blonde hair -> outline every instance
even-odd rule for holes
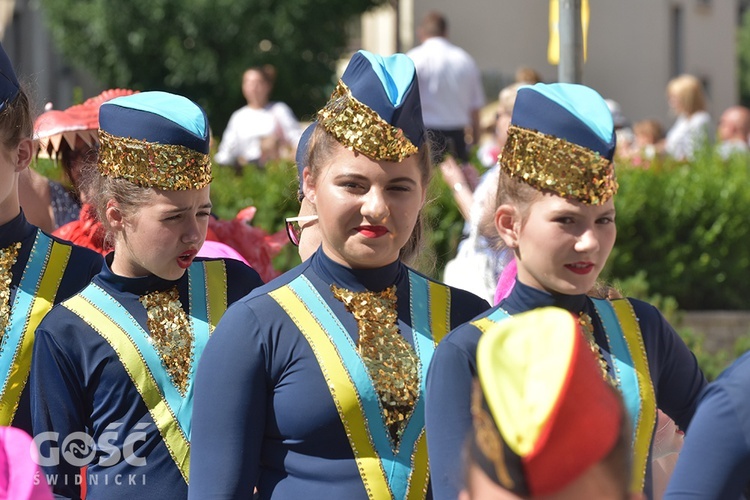
[[[684,113],[690,116],[699,111],[705,111],[706,107],[705,98],[702,84],[699,79],[692,75],[687,74],[683,74],[669,81],[667,88],[668,96],[674,96],[678,101],[681,108]]]

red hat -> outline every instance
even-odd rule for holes
[[[517,315],[500,322],[481,337],[477,351],[477,368],[480,391],[475,389],[475,399],[472,410],[475,426],[472,455],[489,477],[505,488],[521,495],[548,495],[558,492],[608,455],[618,441],[625,416],[621,399],[613,387],[603,379],[599,364],[582,333],[577,319],[565,310],[549,307]],[[496,431],[497,442],[493,443],[492,430]],[[494,423],[494,429],[488,428],[488,422]]]
[[[93,147],[98,144],[99,110],[101,104],[114,98],[134,94],[134,90],[122,89],[108,89],[94,97],[87,99],[84,103],[72,106],[64,110],[50,110],[43,113],[36,119],[34,127],[34,136],[39,144],[39,151],[43,151],[52,157],[56,157],[64,141],[71,150],[75,149],[77,139],[81,138],[88,146]]]

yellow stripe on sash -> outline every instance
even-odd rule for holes
[[[206,277],[206,283],[208,302],[208,316],[211,327],[211,331],[213,331],[226,310],[228,302],[227,295],[227,279],[226,266],[224,260],[213,260],[211,261],[205,261]]]
[[[431,331],[434,343],[437,344],[450,331],[450,290],[447,286],[430,281],[429,284],[429,297],[431,325]]]
[[[483,333],[485,333],[492,327],[497,324],[495,321],[491,320],[486,317],[484,317],[470,323],[477,328]]]
[[[378,455],[370,438],[366,422],[363,417],[364,412],[355,387],[332,341],[298,296],[287,285],[268,294],[283,308],[307,340],[313,351],[326,381],[349,440],[365,488],[371,500],[379,500],[392,498],[385,473]]]
[[[633,475],[631,480],[630,491],[636,493],[643,492],[649,453],[652,436],[656,419],[656,400],[641,331],[632,306],[628,300],[614,300],[611,301],[619,321],[632,358],[638,381],[641,401],[641,409],[638,420],[635,424],[635,434],[633,446]]]
[[[52,248],[31,307],[31,311],[20,340],[18,348],[14,356],[9,376],[3,393],[0,397],[0,425],[6,426],[10,425],[15,415],[21,395],[29,376],[35,332],[44,316],[51,310],[72,250],[71,246],[53,242]]]
[[[407,500],[424,500],[427,491],[429,478],[429,467],[426,436],[423,428],[423,430],[415,446],[415,451],[412,458],[413,468],[411,472],[407,496]]]
[[[81,318],[107,341],[115,351],[147,407],[157,427],[170,454],[186,482],[188,482],[190,455],[190,445],[177,420],[165,401],[157,384],[150,372],[145,368],[146,362],[142,358],[140,353],[124,329],[91,303],[78,294],[64,302],[63,306],[75,313]]]

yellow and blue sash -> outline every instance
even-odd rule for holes
[[[190,437],[193,401],[193,382],[199,359],[216,324],[226,309],[226,269],[223,260],[194,262],[188,269],[190,321],[194,336],[188,385],[184,397],[173,384],[157,350],[151,341],[149,333],[134,319],[130,312],[103,289],[92,283],[77,295],[62,304],[77,315],[108,342],[115,351],[146,405],[174,461],[188,483],[190,452]]]
[[[655,394],[648,364],[648,358],[637,318],[630,302],[625,299],[610,301],[602,299],[592,299],[607,334],[614,372],[633,426],[633,471],[630,488],[631,493],[639,493],[643,491],[652,437],[656,420],[656,403]]]
[[[612,301],[592,298],[597,312],[607,333],[614,378],[621,392],[633,426],[632,448],[633,452],[633,470],[630,491],[636,493],[643,491],[652,435],[656,419],[656,400],[641,331],[632,306],[628,300],[620,299]],[[471,323],[484,333],[495,323],[501,321],[510,315],[498,307],[492,314]]]
[[[0,425],[5,426],[11,425],[17,409],[23,389],[29,376],[35,330],[43,318],[52,307],[73,247],[55,241],[38,229],[37,234],[27,263],[15,295],[7,328],[0,343],[0,376],[3,384],[0,393]]]
[[[370,499],[421,499],[425,497],[429,478],[429,473],[424,425],[424,400],[426,373],[436,345],[450,330],[450,291],[447,286],[430,281],[410,270],[410,303],[414,348],[419,360],[420,380],[420,393],[413,412],[401,438],[398,449],[393,450],[383,419],[378,396],[368,372],[350,335],[318,292],[305,276],[301,275],[285,286],[273,291],[269,294],[285,311],[306,338],[316,357],[346,431],[363,483]]]

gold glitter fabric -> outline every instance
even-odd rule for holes
[[[472,418],[475,436],[474,440],[478,449],[492,464],[496,475],[502,486],[508,489],[514,488],[515,484],[508,470],[505,460],[503,443],[498,430],[493,419],[483,404],[483,396],[481,386],[477,381],[473,387],[471,409]]]
[[[0,341],[2,341],[4,335],[10,318],[10,310],[11,306],[10,301],[12,277],[11,267],[17,262],[18,254],[22,244],[18,242],[8,247],[0,250]]]
[[[396,287],[392,286],[381,292],[354,292],[331,285],[334,296],[341,301],[357,320],[359,338],[358,351],[369,373],[380,400],[384,420],[395,450],[412,412],[419,394],[419,361],[413,349],[400,334],[397,324],[396,299]]]
[[[602,373],[603,379],[613,385],[617,385],[614,379],[610,374],[609,367],[606,361],[599,345],[595,342],[593,322],[590,316],[584,312],[580,312],[578,321],[583,335],[586,339],[589,347],[598,361]]]
[[[167,291],[152,292],[141,297],[140,301],[147,310],[147,324],[151,337],[151,341],[155,346],[173,384],[183,397],[186,393],[189,382],[189,374],[192,362],[192,351],[194,334],[188,317],[180,304],[178,288],[174,287]]]
[[[589,149],[559,138],[536,131],[510,125],[508,132],[508,138],[500,158],[500,167],[512,177],[519,178],[536,189],[542,191],[550,191],[562,197],[575,199],[587,204],[596,205],[603,204],[615,194],[618,188],[613,164],[607,159]]]
[[[418,148],[406,137],[401,129],[393,126],[386,121],[375,111],[355,98],[348,87],[340,80],[325,107],[318,112],[318,121],[345,147],[363,154],[376,161],[390,161],[399,162],[418,152]]]
[[[117,178],[123,178],[139,186],[173,191],[178,190],[199,189],[208,185],[212,179],[210,156],[179,145],[160,144],[134,139],[114,136],[103,130],[99,130],[100,145],[98,167],[102,175]]]

